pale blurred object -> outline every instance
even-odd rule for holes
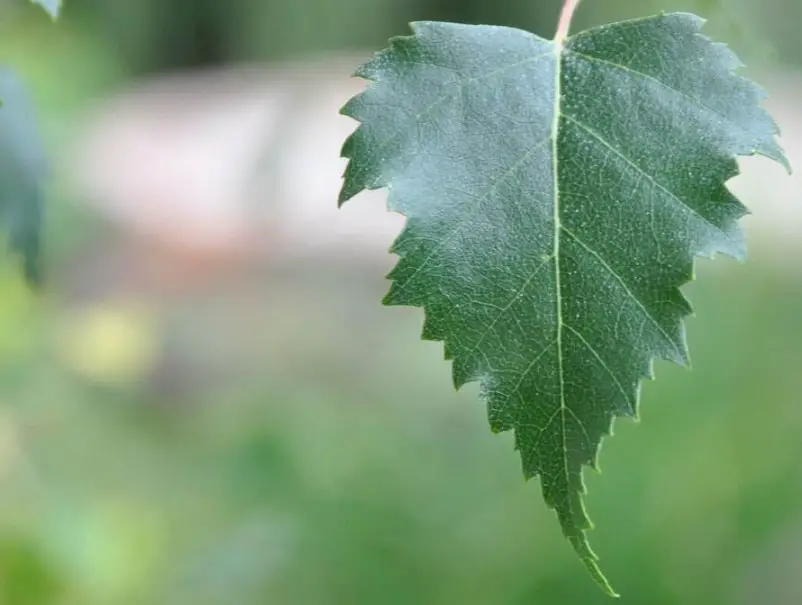
[[[73,186],[73,197],[108,222],[86,242],[80,258],[56,276],[66,280],[58,289],[66,294],[68,312],[56,346],[60,360],[83,379],[110,385],[144,384],[176,401],[194,389],[234,379],[254,363],[246,353],[256,347],[262,315],[274,306],[282,307],[282,275],[294,274],[301,265],[314,267],[338,281],[355,271],[382,289],[384,276],[396,260],[387,250],[403,225],[403,217],[386,211],[385,191],[366,192],[340,210],[336,204],[346,161],[339,157],[344,140],[358,124],[339,113],[340,107],[363,88],[364,82],[350,76],[366,56],[339,56],[277,66],[244,66],[222,70],[177,74],[141,83],[98,102],[86,114],[60,168]],[[277,359],[292,358],[293,347],[283,341]],[[307,316],[296,333],[286,335],[292,343],[306,342],[296,334],[310,323]],[[131,310],[131,300],[142,306]]]
[[[138,383],[150,373],[158,360],[160,352],[160,332],[157,317],[144,305],[137,305],[128,300],[111,301],[70,312],[62,316],[60,328],[56,333],[55,347],[61,362],[88,381],[113,386]]]
[[[750,247],[761,253],[765,253],[779,261],[786,261],[789,254],[794,256],[802,250],[802,102],[802,72],[790,69],[753,69],[749,76],[757,81],[769,94],[763,104],[775,120],[781,132],[779,141],[790,162],[793,172],[790,176],[780,165],[764,158],[747,157],[740,160],[742,174],[732,180],[730,187],[753,213],[744,220]]]
[[[313,61],[268,67],[247,66],[218,71],[178,74],[142,84],[99,103],[89,112],[85,127],[71,153],[68,168],[79,198],[126,231],[149,239],[154,246],[184,255],[244,262],[253,257],[268,257],[272,260],[340,256],[348,258],[390,259],[387,250],[403,224],[402,217],[386,212],[384,192],[369,192],[340,211],[336,205],[345,160],[339,158],[341,145],[357,123],[339,114],[340,107],[363,87],[363,81],[349,77],[365,57],[337,56]]]

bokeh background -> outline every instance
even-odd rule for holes
[[[523,483],[510,435],[491,436],[475,387],[454,393],[440,343],[420,342],[421,312],[380,306],[399,219],[384,212],[382,192],[364,194],[338,212],[339,146],[355,125],[336,112],[363,85],[349,77],[355,67],[413,20],[433,19],[513,25],[551,36],[560,2],[546,0],[69,0],[58,24],[23,0],[0,1],[0,59],[18,72],[32,90],[53,169],[46,227],[46,288],[31,295],[8,258],[0,266],[0,605],[312,605],[365,604],[500,605],[609,602],[590,581],[542,501],[537,482]],[[657,364],[658,380],[644,384],[640,424],[620,420],[601,454],[602,475],[588,473],[591,540],[624,604],[802,604],[802,331],[802,184],[765,160],[750,159],[734,184],[755,213],[748,222],[751,262],[699,261],[698,279],[684,289],[697,308],[688,325],[693,371]],[[585,0],[574,28],[669,9],[691,10],[710,18],[707,32],[732,44],[767,91],[792,161],[802,162],[802,51],[798,30],[802,7],[796,0]]]

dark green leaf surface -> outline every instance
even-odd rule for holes
[[[747,211],[724,185],[737,171],[737,155],[762,154],[785,164],[773,121],[759,106],[762,94],[756,86],[732,72],[739,64],[731,51],[699,34],[702,20],[690,14],[668,14],[595,28],[556,43],[517,29],[430,22],[413,23],[414,36],[397,39],[356,74],[373,82],[342,111],[362,123],[342,148],[349,161],[339,203],[366,189],[389,187],[389,208],[408,217],[406,227],[391,249],[400,257],[385,304],[422,306],[426,313],[423,338],[444,341],[456,388],[470,381],[480,381],[493,432],[513,430],[526,478],[540,476],[545,502],[555,509],[564,533],[597,581],[612,594],[585,536],[591,524],[584,508],[583,465],[595,467],[600,443],[616,416],[636,416],[640,379],[652,376],[653,359],[688,363],[683,320],[692,310],[678,288],[693,277],[693,256],[720,252],[741,258],[745,245],[737,221]]]
[[[22,84],[12,71],[0,68],[0,227],[7,233],[9,245],[24,258],[26,276],[31,283],[38,284],[40,277],[39,263],[44,191],[44,182],[47,175],[47,166],[31,103]]]
[[[54,20],[58,17],[61,6],[61,0],[32,0],[33,3],[41,6]]]

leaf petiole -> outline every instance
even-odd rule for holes
[[[557,29],[554,40],[559,46],[568,35],[572,19],[575,11],[580,3],[581,0],[564,0],[564,4],[560,16]]]

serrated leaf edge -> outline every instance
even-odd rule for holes
[[[692,13],[662,11],[658,14],[601,25],[577,32],[565,38],[560,45],[554,45],[557,56],[554,121],[552,128],[552,144],[556,149],[558,126],[560,115],[561,66],[562,46],[570,41],[611,27],[642,22],[661,17],[675,16],[688,18],[696,27],[696,35],[713,45],[727,47],[700,32],[707,20]],[[583,496],[588,493],[582,479],[579,500],[585,525],[581,530],[581,539],[565,535],[598,585],[610,596],[618,597],[598,565],[598,557],[591,547],[585,535],[586,531],[593,529],[593,524],[585,512]],[[426,26],[439,22],[417,21],[409,24],[413,34],[409,36],[397,36],[390,39],[388,48],[374,53],[374,57],[358,68],[352,75],[370,82],[380,82],[379,73],[372,70],[374,64],[386,53],[392,52],[399,43],[413,40],[419,37]],[[689,279],[675,286],[690,310],[680,320],[680,333],[682,346],[679,352],[683,359],[674,359],[678,365],[689,368],[691,364],[686,339],[685,320],[693,315],[693,308],[681,292],[681,288],[695,279],[693,262]],[[552,254],[555,258],[555,276],[557,280],[558,314],[558,348],[564,323],[561,318],[559,276],[559,234],[561,230],[559,215],[559,200],[554,201],[555,238]],[[356,95],[340,109],[340,114],[354,119],[360,124],[344,143],[341,149],[341,157],[351,160],[349,146],[362,127],[359,119],[350,113],[350,106],[369,91],[371,84],[365,90]],[[650,356],[647,373],[639,379],[636,385],[632,418],[638,422],[641,387],[643,380],[654,380],[654,362],[662,358]],[[734,60],[728,70],[732,77],[747,81],[757,93],[758,104],[767,97],[766,91],[755,82],[736,73],[737,69],[743,66],[735,54],[731,53]],[[788,173],[792,173],[792,168],[785,154],[778,145],[779,155],[772,155],[756,150],[743,154],[733,154],[732,158],[760,155],[776,161],[782,165]],[[600,440],[592,462],[586,466],[600,473],[598,461],[604,436],[613,436],[614,421],[621,415],[613,415],[608,428]],[[373,182],[365,185],[364,189],[388,188],[386,207],[388,211],[404,214],[393,209],[393,192],[391,182]],[[428,311],[426,305],[411,305],[423,309],[424,319],[421,339],[441,342],[441,338],[427,337]],[[346,192],[344,183],[338,199],[339,207],[360,191]],[[555,161],[553,171],[555,199],[558,194],[558,167]],[[781,134],[775,120],[761,107],[772,123],[774,136]],[[481,381],[481,377],[472,378],[458,385],[456,377],[452,375],[457,390],[469,382]],[[562,352],[558,349],[561,390],[564,386],[562,375]],[[453,359],[445,342],[444,360],[448,361]],[[713,251],[708,255],[697,252],[694,257],[715,257],[717,252]],[[397,254],[395,244],[406,229],[406,225],[389,251]],[[561,391],[561,414],[566,408]],[[381,302],[386,305],[392,304],[386,295]],[[731,180],[740,174],[740,169],[736,168]],[[342,177],[347,177],[347,166]]]

